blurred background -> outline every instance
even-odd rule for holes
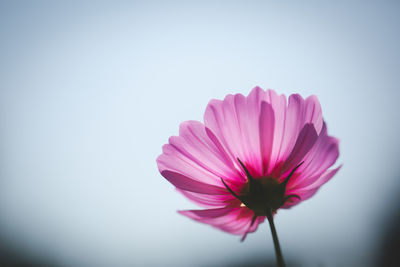
[[[186,120],[202,120],[206,105],[211,98],[221,99],[228,93],[248,93],[256,85],[289,95],[296,92],[305,97],[314,94],[319,97],[330,134],[340,138],[341,156],[336,164],[344,164],[340,172],[312,198],[290,210],[280,210],[275,221],[286,262],[294,266],[400,266],[398,258],[400,212],[399,121],[400,3],[395,1],[181,1],[125,1],[0,1],[0,266],[99,266],[265,266],[273,266],[275,259],[271,235],[266,222],[242,244],[239,237],[227,234],[179,215],[177,209],[198,208],[178,193],[158,172],[155,160],[169,136],[178,134],[179,123]]]

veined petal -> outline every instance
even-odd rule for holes
[[[305,104],[304,116],[303,118],[305,123],[312,123],[314,126],[318,134],[321,131],[323,124],[322,110],[319,102],[317,97],[314,95],[312,95],[307,98],[306,97]]]
[[[220,183],[217,176],[211,173],[205,169],[199,166],[194,162],[188,159],[173,147],[169,144],[163,145],[163,153],[157,159],[158,166],[160,173],[166,170],[176,172],[196,181],[217,186],[221,184]]]
[[[314,195],[319,189],[319,187],[317,188],[312,189],[308,190],[294,191],[293,190],[290,194],[293,192],[297,192],[295,193],[300,196],[301,199],[293,198],[295,197],[288,199],[285,203],[281,208],[286,209],[290,208],[298,204],[303,201],[308,199]],[[288,194],[289,196],[289,193]]]
[[[211,130],[222,145],[230,155],[231,158],[239,158],[247,166],[249,166],[249,170],[252,175],[257,176],[262,175],[262,164],[260,147],[259,126],[259,120],[261,104],[260,100],[265,92],[259,88],[255,88],[247,98],[240,94],[226,96],[223,101],[215,100],[210,101],[205,112],[204,119],[206,127]],[[241,171],[243,177],[247,177],[236,160],[235,164],[237,169]]]
[[[176,147],[179,151],[198,165],[204,168],[218,176],[230,179],[237,176],[238,174],[233,167],[234,166],[230,158],[227,158],[225,152],[221,151],[222,148],[216,147],[215,143],[210,140],[205,127],[202,123],[195,121],[186,121],[180,125],[179,137],[176,137],[170,140],[170,144]]]
[[[165,170],[161,172],[161,173],[167,180],[179,189],[197,193],[212,195],[216,195],[229,194],[226,189],[216,186],[196,181],[176,172]]]
[[[225,207],[225,208],[210,209],[204,210],[193,210],[179,211],[179,213],[199,222],[200,222],[212,225],[212,226],[229,233],[239,235],[243,235],[250,230],[250,231],[255,231],[259,223],[263,221],[262,218],[259,219],[254,222],[253,226],[249,229],[254,213],[250,210],[244,207],[230,208]]]
[[[263,101],[261,104],[261,109],[259,121],[260,135],[260,142],[262,162],[262,176],[266,175],[269,168],[271,152],[272,152],[274,137],[274,133],[275,119],[274,112],[271,105],[268,103]]]
[[[207,133],[205,126],[201,123],[196,121],[188,121],[181,124],[180,129],[180,135],[171,137],[168,144],[163,147],[163,154],[157,160],[161,172],[168,170],[179,173],[194,180],[218,186],[222,184],[220,180],[222,177],[226,180],[239,180],[243,179],[240,172],[236,170],[233,163],[221,146],[219,148],[214,141],[209,138],[210,133]]]
[[[157,161],[160,172],[169,181],[185,196],[199,205],[210,209],[183,211],[179,212],[199,222],[206,223],[227,232],[245,237],[247,233],[255,231],[259,223],[266,219],[262,216],[254,217],[254,213],[265,215],[264,210],[272,209],[274,215],[279,208],[289,208],[314,195],[322,185],[335,175],[339,168],[328,170],[336,161],[339,155],[338,140],[329,136],[323,119],[320,105],[315,95],[304,99],[296,93],[290,96],[287,103],[285,95],[279,95],[273,90],[265,91],[256,86],[247,97],[240,94],[228,95],[222,100],[210,100],[204,115],[204,124],[194,121],[188,121],[181,124],[179,134],[170,138],[168,144],[163,147],[163,154],[158,157]],[[281,186],[278,182],[287,181],[284,185],[285,196],[298,195],[300,199],[294,197],[288,198],[278,196],[282,200],[258,202],[270,191]],[[242,207],[240,198],[248,206]],[[267,178],[276,180],[267,183]],[[280,207],[280,201],[287,201]],[[260,190],[251,190],[254,186]],[[260,181],[255,179],[266,179]]]
[[[314,182],[305,187],[304,188],[304,189],[308,190],[319,187],[326,183],[327,182],[341,169],[342,165],[340,165],[340,166],[334,169],[328,170],[318,178],[314,180]]]
[[[280,163],[285,162],[292,152],[302,130],[306,124],[312,124],[314,127],[317,134],[321,131],[323,122],[321,108],[317,99],[315,96],[311,96],[304,100],[299,94],[294,94],[289,97],[288,106],[283,109],[282,108],[274,109],[276,120],[282,120],[281,124],[276,127],[275,136],[279,138],[274,141],[274,146],[273,153],[271,156],[271,160],[276,163],[272,166],[276,168],[281,168]],[[271,168],[270,171],[274,171]]]
[[[287,108],[286,103],[286,99],[285,95],[278,95],[274,90],[268,90],[263,94],[263,98],[262,100],[270,104],[274,112],[274,130],[273,141],[270,156],[268,167],[265,171],[265,175],[273,171],[275,167],[279,162],[281,158],[281,154],[283,150],[283,146],[286,130],[285,124],[286,118]],[[295,134],[297,138],[297,133],[295,133]]]
[[[239,207],[241,203],[241,202],[237,199],[231,194],[230,193],[226,194],[216,195],[204,194],[193,192],[182,190],[181,191],[178,187],[177,191],[181,193],[190,200],[199,205],[206,208],[227,207],[225,206],[235,207]]]
[[[284,206],[281,207],[284,208],[289,208],[297,204],[302,201],[306,200],[314,195],[319,189],[319,188],[327,182],[340,170],[341,166],[338,167],[334,169],[328,170],[323,174],[316,177],[312,177],[309,182],[314,181],[304,187],[302,184],[300,184],[287,190],[286,195],[289,195],[294,194],[300,196],[300,200],[296,198],[292,198],[286,202]]]
[[[321,186],[327,182],[341,169],[342,165],[338,167],[333,169],[327,170],[324,173],[316,175],[317,176],[310,177],[307,179],[305,179],[300,183],[288,189],[290,192],[294,191],[305,190],[309,190]]]
[[[242,148],[239,143],[241,139],[239,136],[240,132],[236,116],[236,112],[234,109],[233,101],[234,95],[226,95],[224,102],[219,100],[211,100],[208,105],[205,112],[204,119],[206,128],[210,130],[216,136],[223,147],[229,153],[232,158],[243,156]],[[223,105],[225,101],[227,104]],[[235,139],[238,142],[234,142]]]
[[[335,163],[339,155],[339,149],[338,145],[339,141],[335,138],[331,137],[327,135],[326,126],[324,125],[320,134],[315,144],[309,152],[304,158],[304,164],[299,168],[299,172],[302,174],[296,179],[292,181],[288,184],[288,188],[299,187],[305,187],[313,183],[329,168]]]
[[[237,208],[228,208],[225,207],[221,208],[212,209],[200,210],[193,210],[179,211],[179,213],[183,214],[193,219],[198,220],[202,220],[213,219],[221,217],[226,215],[232,212],[233,211],[237,210]]]
[[[307,153],[311,150],[318,138],[317,132],[312,124],[307,123],[301,130],[293,149],[283,165],[281,170],[281,174],[289,172],[295,168],[303,159]]]

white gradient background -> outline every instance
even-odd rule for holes
[[[1,1],[0,9],[0,237],[32,257],[49,260],[59,266],[231,266],[237,262],[245,263],[253,259],[274,260],[272,239],[266,222],[242,244],[239,237],[227,234],[179,215],[176,210],[197,207],[177,192],[158,172],[155,160],[169,136],[178,134],[179,123],[186,120],[201,120],[209,99],[220,99],[229,93],[248,93],[256,85],[289,95],[298,92],[305,97],[314,94],[320,99],[329,133],[341,139],[339,164],[344,164],[340,172],[313,197],[292,209],[280,211],[276,217],[276,224],[285,258],[304,266],[372,266],[387,219],[399,203],[392,201],[399,188],[399,115],[398,108],[400,76],[399,4],[395,2],[307,2],[303,1],[179,2],[91,2],[81,3]]]

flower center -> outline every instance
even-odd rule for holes
[[[242,203],[250,209],[254,211],[257,216],[266,216],[267,211],[274,211],[281,207],[285,202],[285,187],[286,187],[283,183],[279,184],[277,180],[273,178],[269,177],[263,177],[254,179],[247,181],[240,193],[240,197],[242,201]]]
[[[281,184],[277,179],[270,177],[253,178],[243,163],[238,159],[239,162],[245,171],[248,179],[241,191],[237,194],[221,179],[223,183],[230,193],[238,199],[248,208],[254,211],[255,216],[267,216],[268,213],[274,212],[284,204],[289,198],[294,197],[301,198],[297,195],[290,195],[286,196],[285,193],[287,184],[292,175],[303,162],[302,162],[293,169],[284,181]]]

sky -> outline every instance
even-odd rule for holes
[[[241,239],[179,215],[176,210],[199,208],[182,196],[159,174],[155,160],[170,136],[178,134],[179,124],[187,120],[202,120],[208,102],[231,93],[248,94],[253,87],[271,88],[281,94],[317,95],[330,134],[340,139],[340,156],[336,165],[344,164],[339,173],[312,198],[289,210],[279,210],[275,222],[285,258],[295,266],[372,266],[379,254],[391,222],[398,211],[400,127],[397,106],[399,97],[400,41],[398,30],[400,5],[394,1],[151,1],[82,1],[0,1],[0,245],[29,260],[50,263],[54,266],[238,266],[255,262],[274,262],[273,245],[267,222],[241,244]]]

